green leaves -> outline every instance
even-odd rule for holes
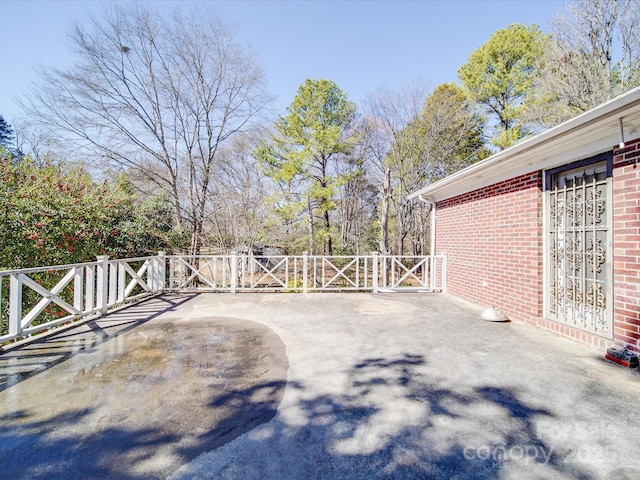
[[[345,93],[333,82],[329,80],[314,80],[308,79],[298,89],[297,95],[287,109],[288,115],[279,119],[276,125],[276,129],[286,144],[296,147],[291,154],[294,158],[298,153],[307,165],[321,158],[326,158],[339,153],[347,153],[352,146],[346,139],[344,134],[355,117],[356,107],[354,103],[349,101]]]
[[[285,192],[284,196],[292,199],[286,207],[281,205],[277,208],[290,219],[296,217],[291,210],[297,208],[300,213],[311,204],[311,210],[318,210],[323,223],[320,235],[325,241],[325,253],[331,253],[332,241],[331,237],[330,212],[336,209],[335,197],[341,176],[334,164],[341,161],[350,153],[357,141],[356,137],[350,134],[350,129],[356,113],[356,106],[336,84],[329,80],[308,80],[298,88],[297,95],[287,109],[288,115],[279,117],[275,125],[276,133],[271,137],[269,142],[263,142],[254,152],[265,174],[271,178]],[[314,231],[314,217],[309,214],[310,231]]]
[[[14,138],[14,133],[12,127],[6,122],[4,118],[0,114],[0,146],[1,146],[7,149],[11,149]]]
[[[549,39],[534,25],[528,27],[514,23],[505,29],[494,32],[486,43],[471,54],[467,63],[458,70],[458,76],[468,90],[472,99],[480,104],[485,112],[496,119],[497,123],[496,131],[492,137],[492,143],[502,149],[512,145],[528,133],[521,120],[522,114],[522,107],[531,91],[538,60],[543,55]]]
[[[170,208],[168,202],[153,198],[148,202],[138,203],[133,195],[126,191],[122,182],[96,184],[81,167],[72,167],[64,164],[39,167],[27,158],[14,165],[7,162],[0,166],[2,181],[0,185],[0,268],[21,268],[93,261],[97,255],[108,254],[115,257],[136,256],[150,253],[164,247],[167,240],[163,235],[171,233]],[[156,203],[153,208],[143,208],[150,202]]]

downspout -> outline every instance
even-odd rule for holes
[[[431,199],[426,199],[420,194],[418,197],[419,200],[427,204],[431,212],[430,243],[430,255],[435,257],[435,248],[436,218],[436,204],[435,200]]]

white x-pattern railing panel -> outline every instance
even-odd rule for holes
[[[177,255],[167,257],[169,262],[169,274],[167,287],[171,290],[182,290],[202,287],[213,290],[222,291],[231,291],[231,273],[232,269],[231,262],[231,256],[187,256]]]
[[[418,257],[381,255],[345,256],[300,255],[294,256],[210,255],[196,256],[174,255],[166,256],[162,252],[155,256],[112,260],[105,256],[98,257],[97,261],[79,264],[16,270],[0,271],[0,343],[24,337],[87,317],[106,313],[115,307],[166,291],[267,292],[392,291],[406,289],[430,292],[446,291],[446,256]]]
[[[373,277],[375,272],[373,266],[374,256],[311,256],[310,261],[312,266],[310,280],[311,289],[320,291],[333,290],[357,290],[361,291],[366,290],[373,290],[375,282]]]
[[[238,287],[241,291],[248,290],[281,290],[286,289],[290,277],[296,275],[298,259],[295,257],[282,256],[266,257],[262,256],[258,257],[248,256],[250,257],[239,257],[238,266]]]
[[[382,256],[381,261],[382,269],[383,273],[382,277],[385,281],[385,288],[401,288],[405,287],[426,288],[432,288],[436,283],[437,265],[433,265],[433,257],[392,256]]]
[[[80,318],[106,313],[109,309],[155,294],[163,290],[165,283],[165,259],[163,255],[158,256],[112,260],[105,256],[99,257],[97,262],[16,270],[0,271],[0,343],[37,333],[62,324],[68,324]]]
[[[189,290],[228,292],[248,292],[267,291],[290,292],[331,291],[371,291],[405,289],[434,292],[442,291],[446,288],[445,267],[445,256],[392,256],[388,255],[338,256],[307,255],[289,256],[266,256],[238,255],[233,253],[229,255],[203,256],[168,256],[168,270],[167,289],[176,291]]]

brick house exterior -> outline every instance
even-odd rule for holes
[[[640,160],[640,139],[633,142],[627,142],[624,148],[616,150],[613,158],[614,248],[614,293],[615,297],[614,320],[614,329],[616,344],[626,345],[640,353],[640,168],[637,164]]]
[[[539,273],[542,268],[541,247],[542,243],[541,228],[541,177],[538,171],[438,202],[437,206],[436,227],[436,244],[439,252],[447,252],[447,288],[449,292],[480,304],[498,307],[523,321],[535,324],[542,313],[541,308],[542,278]]]
[[[615,344],[640,352],[640,165],[640,89],[635,89],[615,99],[410,195],[431,204],[435,220],[431,241],[436,253],[447,255],[447,289],[449,293],[482,306],[501,308],[510,319],[534,325],[579,342],[601,349]]]

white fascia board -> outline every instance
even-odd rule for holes
[[[477,163],[455,173],[435,183],[408,195],[408,199],[424,197],[437,201],[456,196],[534,171],[551,168],[607,151],[611,151],[619,142],[619,131],[618,120],[622,117],[626,140],[631,140],[640,136],[640,86],[595,108]]]

